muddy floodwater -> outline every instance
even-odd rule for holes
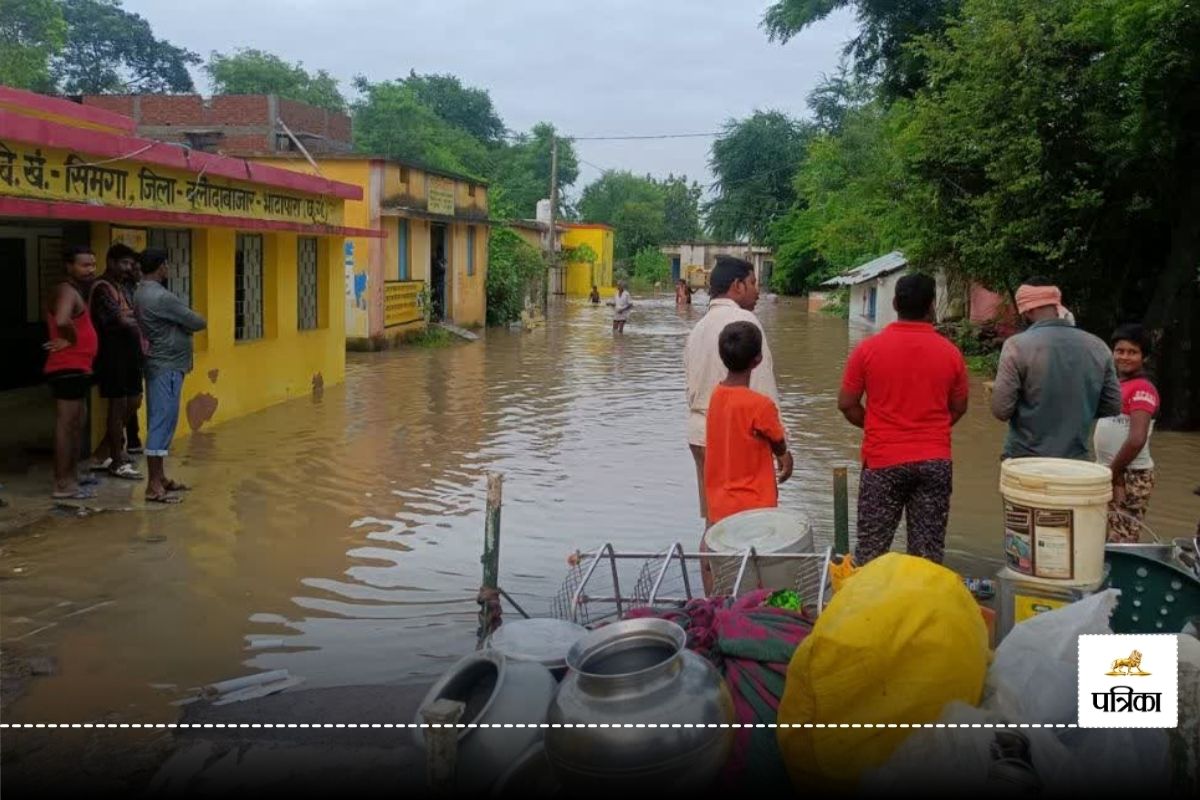
[[[500,574],[503,586],[530,612],[544,612],[563,579],[568,553],[610,541],[622,548],[660,549],[677,540],[693,546],[700,536],[694,469],[686,445],[681,354],[687,332],[704,307],[677,310],[670,299],[641,298],[623,337],[612,337],[606,309],[571,303],[555,306],[549,325],[530,333],[492,330],[478,343],[350,356],[345,384],[191,436],[179,448],[177,475],[195,487],[180,507],[60,520],[5,539],[0,624],[6,649],[56,658],[56,674],[33,679],[5,713],[11,722],[174,721],[188,688],[263,670],[284,668],[310,686],[401,682],[435,674],[473,646],[487,470],[505,475]],[[805,312],[799,303],[781,300],[759,306],[775,356],[785,421],[794,441],[796,476],[782,489],[782,505],[806,508],[825,542],[832,533],[831,469],[850,465],[852,498],[856,490],[859,433],[838,415],[835,399],[842,366],[854,338],[843,321]],[[1002,562],[997,460],[1004,428],[988,415],[982,383],[974,380],[969,413],[955,430],[955,486],[946,562],[966,574],[991,575]],[[1193,532],[1200,503],[1190,492],[1200,480],[1200,435],[1159,432],[1152,441],[1160,477],[1148,521],[1163,539]]]

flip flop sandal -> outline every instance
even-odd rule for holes
[[[93,462],[89,467],[91,471],[107,471],[111,469],[113,462],[111,457],[99,462]]]
[[[150,503],[169,504],[178,504],[182,502],[182,498],[165,493],[160,495],[146,495],[146,501]]]
[[[97,497],[97,493],[91,489],[81,488],[73,492],[56,492],[52,493],[52,499],[59,500],[82,500],[93,499]]]
[[[190,491],[191,487],[185,484],[171,480],[166,480],[163,485],[167,492],[181,492]]]
[[[115,477],[127,480],[141,480],[145,477],[129,463],[124,463],[117,467],[109,470],[110,474]]]
[[[101,482],[100,478],[90,474],[89,474],[80,478],[78,481],[79,486],[83,487],[98,486]]]

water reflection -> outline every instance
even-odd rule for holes
[[[23,564],[22,577],[3,583],[2,634],[25,650],[57,655],[61,673],[35,682],[8,714],[12,721],[80,721],[112,713],[130,721],[173,720],[178,710],[169,704],[187,688],[260,669],[286,668],[312,686],[399,681],[433,674],[473,646],[486,470],[506,475],[500,576],[526,609],[543,612],[559,587],[570,551],[610,541],[624,548],[659,549],[674,541],[697,543],[702,528],[695,506],[694,468],[686,446],[681,353],[687,332],[705,308],[676,309],[671,298],[642,299],[622,337],[611,335],[608,310],[574,303],[557,308],[549,325],[531,333],[489,331],[483,343],[435,349],[351,356],[346,384],[191,437],[182,448],[180,474],[197,488],[181,507],[157,513],[109,514],[5,542],[6,558]],[[807,508],[826,542],[832,528],[831,469],[856,464],[860,435],[836,412],[836,391],[852,336],[842,321],[805,313],[799,304],[781,300],[759,308],[775,354],[784,418],[795,444],[796,472],[780,494],[783,505]],[[955,430],[955,488],[947,553],[949,565],[972,574],[989,574],[1001,563],[997,486],[1002,427],[988,417],[982,387],[974,382],[971,411]],[[1191,531],[1200,505],[1190,496],[1200,445],[1196,435],[1157,433],[1153,444],[1161,475],[1149,521],[1164,537]]]

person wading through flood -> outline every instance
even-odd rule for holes
[[[706,417],[713,390],[729,374],[719,354],[719,336],[730,323],[743,321],[752,323],[762,332],[761,324],[753,312],[758,298],[758,287],[752,264],[746,261],[728,256],[718,256],[710,276],[710,301],[706,312],[689,334],[684,351],[684,366],[686,378],[686,396],[689,414],[687,424],[687,440],[695,462],[698,487],[700,516],[707,521],[708,509],[705,492]],[[771,352],[764,334],[762,344],[761,363],[751,374],[749,388],[767,397],[778,408],[779,402]]]
[[[613,322],[613,333],[623,333],[631,309],[633,305],[631,298],[624,281],[617,281],[617,292],[615,298],[609,305],[612,305],[614,309]]]
[[[49,353],[44,369],[56,406],[54,485],[52,496],[58,499],[88,499],[96,496],[94,490],[82,486],[78,473],[78,464],[83,443],[83,428],[86,415],[86,397],[92,383],[93,365],[98,349],[98,339],[85,298],[89,294],[96,270],[96,259],[91,249],[85,246],[72,246],[65,251],[64,258],[67,280],[56,287],[47,316],[49,341],[43,346]],[[82,483],[95,483],[95,479],[87,478]]]
[[[96,453],[94,469],[106,469],[116,477],[131,480],[140,480],[144,477],[134,467],[126,448],[126,432],[130,417],[135,415],[141,403],[142,380],[143,340],[133,307],[133,293],[138,281],[137,253],[126,245],[118,243],[111,246],[106,256],[106,272],[91,286],[90,309],[99,335],[99,350],[95,363],[94,372],[100,395],[108,402],[105,437]]]
[[[137,316],[150,346],[145,367],[146,379],[147,425],[146,452],[148,469],[147,502],[178,503],[181,499],[172,492],[185,491],[190,488],[165,476],[165,463],[177,424],[184,376],[193,368],[193,334],[206,328],[206,321],[165,287],[168,274],[168,255],[163,250],[146,250],[140,258],[143,277],[135,296]]]
[[[854,558],[859,566],[889,551],[902,514],[906,519],[907,553],[942,563],[952,488],[951,428],[967,412],[969,389],[965,360],[961,352],[931,325],[937,286],[932,276],[914,273],[898,280],[893,305],[900,319],[859,344],[848,359],[838,400],[838,408],[851,424],[864,429],[858,505],[858,535]],[[868,401],[864,410],[862,402],[864,392]]]
[[[1010,423],[1003,453],[1003,459],[1033,456],[1088,460],[1088,437],[1095,419],[1121,414],[1121,391],[1111,353],[1103,341],[1063,319],[1061,293],[1056,286],[1024,284],[1016,291],[1017,310],[1029,324],[1028,330],[1009,338],[1003,345],[991,398],[991,411],[997,419]]]
[[[729,374],[713,389],[706,417],[704,490],[708,508],[707,529],[726,518],[745,511],[778,507],[778,484],[790,479],[794,465],[777,407],[770,398],[751,389],[752,372],[762,364],[763,335],[758,326],[748,321],[736,321],[726,326],[719,334],[718,353]],[[701,565],[706,596],[712,589],[711,568],[706,559]],[[702,539],[701,550],[708,549]]]
[[[593,285],[590,296],[590,300],[591,304],[595,305],[599,305],[601,301],[601,296],[598,290],[598,286]]]
[[[1113,497],[1109,507],[1108,542],[1138,542],[1155,480],[1154,463],[1150,453],[1149,441],[1153,428],[1153,421],[1159,407],[1159,396],[1155,386],[1146,375],[1143,362],[1150,355],[1151,341],[1142,325],[1130,324],[1118,327],[1110,339],[1121,390],[1121,412],[1118,416],[1104,417],[1097,421],[1093,441],[1097,462],[1112,469]]]

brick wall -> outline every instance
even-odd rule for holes
[[[350,119],[347,115],[318,108],[302,103],[281,98],[278,101],[278,114],[285,124],[297,135],[304,133],[320,136],[326,140],[324,144],[314,148],[323,151],[333,151],[349,149],[351,142],[351,128]]]

